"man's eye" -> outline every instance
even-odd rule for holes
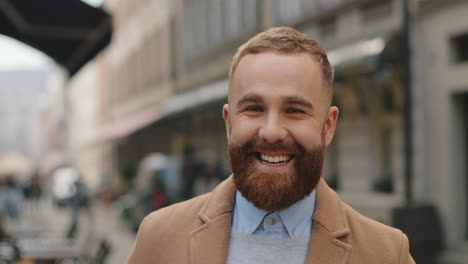
[[[250,107],[246,107],[245,111],[258,112],[259,112],[263,111],[262,107],[258,106],[248,106]]]
[[[289,108],[285,111],[288,113],[304,113],[304,111],[296,108]]]

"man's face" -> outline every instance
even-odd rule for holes
[[[314,189],[321,175],[325,147],[331,142],[335,130],[338,111],[337,107],[329,107],[330,95],[322,80],[321,66],[308,53],[284,54],[276,52],[263,52],[258,54],[249,54],[242,58],[232,78],[228,105],[223,106],[223,114],[227,131],[230,160],[236,186],[243,196],[259,208],[269,211],[285,209],[306,196]]]

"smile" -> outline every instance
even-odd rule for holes
[[[281,164],[285,164],[292,160],[294,157],[294,155],[274,155],[270,154],[258,153],[258,157],[261,162],[264,163],[272,164],[276,164],[280,165]]]

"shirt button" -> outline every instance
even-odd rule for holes
[[[275,225],[276,221],[276,219],[271,217],[267,219],[268,224],[271,225]]]
[[[292,234],[293,237],[297,237],[295,236],[297,235],[295,231],[293,231]]]

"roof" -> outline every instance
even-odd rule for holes
[[[107,12],[100,8],[95,8],[78,0],[0,0],[0,34],[6,35],[31,46],[41,51],[52,58],[67,69],[70,75],[74,74],[86,63],[90,60],[109,43],[111,39],[112,25],[111,17]]]

